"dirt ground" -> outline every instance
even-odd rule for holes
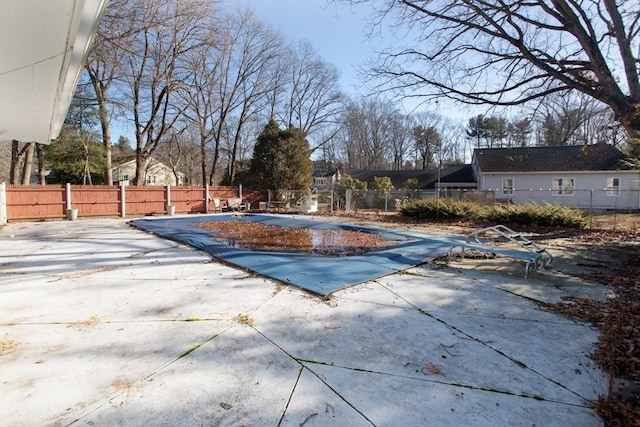
[[[523,227],[516,224],[505,224],[554,253],[563,255],[553,262],[553,268],[564,274],[608,286],[613,292],[613,296],[606,300],[583,298],[568,298],[560,304],[546,304],[543,308],[591,323],[600,330],[600,339],[591,357],[603,369],[611,374],[609,394],[593,404],[607,426],[640,426],[640,214],[599,214],[589,217],[589,229],[581,230],[544,227]],[[468,222],[457,222],[441,223],[408,220],[396,214],[360,213],[348,215],[349,219],[393,227],[401,226],[423,231],[435,231],[465,235],[488,225]]]
[[[588,216],[589,226],[590,229],[598,230],[621,231],[640,231],[640,214],[618,213],[599,213]]]

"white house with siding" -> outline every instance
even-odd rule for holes
[[[180,172],[174,173],[170,167],[154,159],[150,159],[145,170],[144,185],[184,185],[185,174]],[[136,169],[136,159],[122,164],[112,169],[113,180],[121,185],[128,185],[134,182]]]
[[[495,190],[497,199],[520,204],[530,202],[541,204],[547,203],[564,205],[586,209],[612,209],[635,210],[640,209],[640,170],[633,169],[625,162],[626,157],[619,149],[607,144],[596,144],[592,145],[510,148],[483,148],[474,150],[472,161],[473,170],[480,190]]]

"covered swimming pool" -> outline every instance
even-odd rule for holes
[[[452,247],[460,247],[464,242],[464,238],[459,236],[431,235],[377,228],[341,224],[316,218],[261,214],[214,214],[194,217],[171,217],[138,219],[130,221],[130,225],[165,238],[184,243],[206,252],[218,259],[273,279],[322,295],[327,295],[344,288],[404,270],[448,254]],[[258,223],[278,227],[292,227],[314,230],[342,230],[372,233],[391,243],[384,247],[360,254],[341,256],[321,256],[297,252],[252,250],[234,246],[200,225],[218,221],[237,221],[241,223]]]

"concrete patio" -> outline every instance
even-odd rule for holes
[[[133,229],[123,219],[98,219],[66,222],[10,223],[0,230],[0,426],[67,425],[186,426],[199,425],[250,426],[427,426],[602,426],[590,403],[606,392],[608,379],[588,357],[598,334],[590,326],[541,310],[531,298],[556,302],[559,288],[539,275],[530,279],[480,270],[425,265],[348,288],[325,298],[219,263],[204,252]]]

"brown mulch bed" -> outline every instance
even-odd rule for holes
[[[599,399],[595,404],[595,408],[608,426],[640,426],[640,246],[631,246],[624,250],[620,250],[619,242],[640,241],[640,232],[596,232],[581,235],[577,240],[606,248],[610,245],[619,256],[610,273],[585,278],[608,284],[614,289],[615,297],[605,302],[600,302],[587,299],[568,299],[565,304],[550,306],[552,310],[593,324],[600,332],[600,338],[592,355],[592,359],[614,379],[610,385],[609,394]],[[620,379],[628,385],[624,388],[616,386]]]

